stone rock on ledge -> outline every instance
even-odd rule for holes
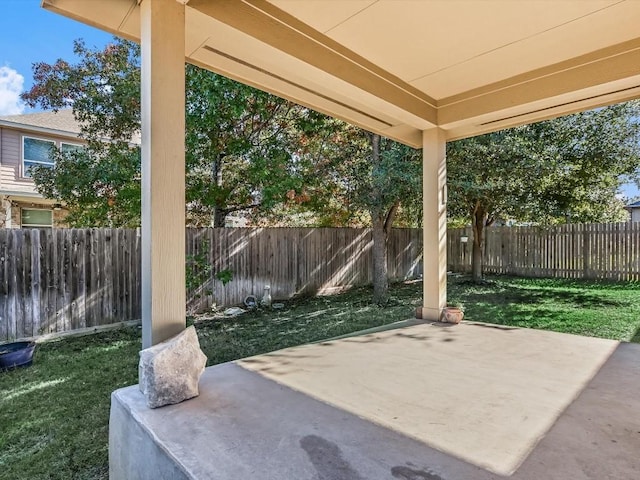
[[[195,328],[192,326],[166,341],[140,351],[139,374],[139,385],[140,389],[147,399],[147,403],[150,408],[155,408],[178,403],[199,395],[198,384],[201,375],[204,371],[207,358],[201,350]]]

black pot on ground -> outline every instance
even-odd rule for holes
[[[17,342],[0,345],[0,371],[3,371],[19,367],[26,367],[31,365],[33,360],[33,356],[37,343],[25,341],[26,342]]]

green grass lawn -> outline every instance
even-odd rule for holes
[[[107,453],[109,402],[110,392],[120,387],[136,383],[140,331],[135,327],[41,344],[32,367],[0,374],[0,479],[108,479]],[[450,301],[465,303],[466,319],[640,342],[640,289],[639,285],[556,280],[539,280],[493,277],[483,286],[472,285],[463,277],[451,277],[449,284]],[[338,296],[300,299],[288,302],[284,310],[249,313],[234,319],[198,317],[195,321],[202,347],[211,365],[286,347],[343,335],[353,332],[411,318],[416,306],[421,303],[421,283],[393,285],[390,306],[384,309],[369,305],[370,289],[356,289]]]
[[[520,278],[490,277],[486,285],[475,286],[464,277],[459,277],[449,282],[448,298],[452,301],[461,301],[465,306],[465,320],[548,330],[567,333],[626,341],[640,342],[640,284],[554,279],[528,279]]]

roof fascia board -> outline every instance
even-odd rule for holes
[[[543,68],[452,97],[439,101],[438,122],[441,127],[457,122],[463,121],[489,114],[493,114],[497,118],[501,117],[501,111],[518,106],[527,104],[584,90],[638,75],[640,75],[640,38],[632,41],[597,51],[569,61]]]
[[[46,134],[58,137],[64,137],[77,140],[80,138],[78,133],[44,127],[30,125],[22,123],[12,122],[5,120],[0,120],[0,127],[16,130]]]
[[[372,64],[363,58],[269,3],[261,0],[220,0],[213,2],[206,0],[191,0],[187,6],[230,26],[301,61],[320,69],[352,85],[393,104],[418,117],[431,123],[435,122],[437,114],[435,101],[407,83]]]

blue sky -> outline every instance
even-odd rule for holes
[[[112,36],[97,29],[44,10],[40,6],[40,0],[0,0],[0,115],[27,113],[32,110],[25,107],[19,99],[19,94],[32,86],[32,64],[36,62],[52,63],[59,58],[73,60],[73,40],[83,38],[88,46],[102,47],[111,40]],[[622,194],[628,197],[640,196],[640,191],[633,183],[623,186]]]
[[[42,9],[39,0],[0,0],[0,115],[30,112],[19,101],[18,94],[32,86],[32,63],[40,62],[54,63],[58,58],[73,59],[73,40],[83,38],[88,45],[100,47],[109,42],[112,36],[95,28],[80,23]]]

